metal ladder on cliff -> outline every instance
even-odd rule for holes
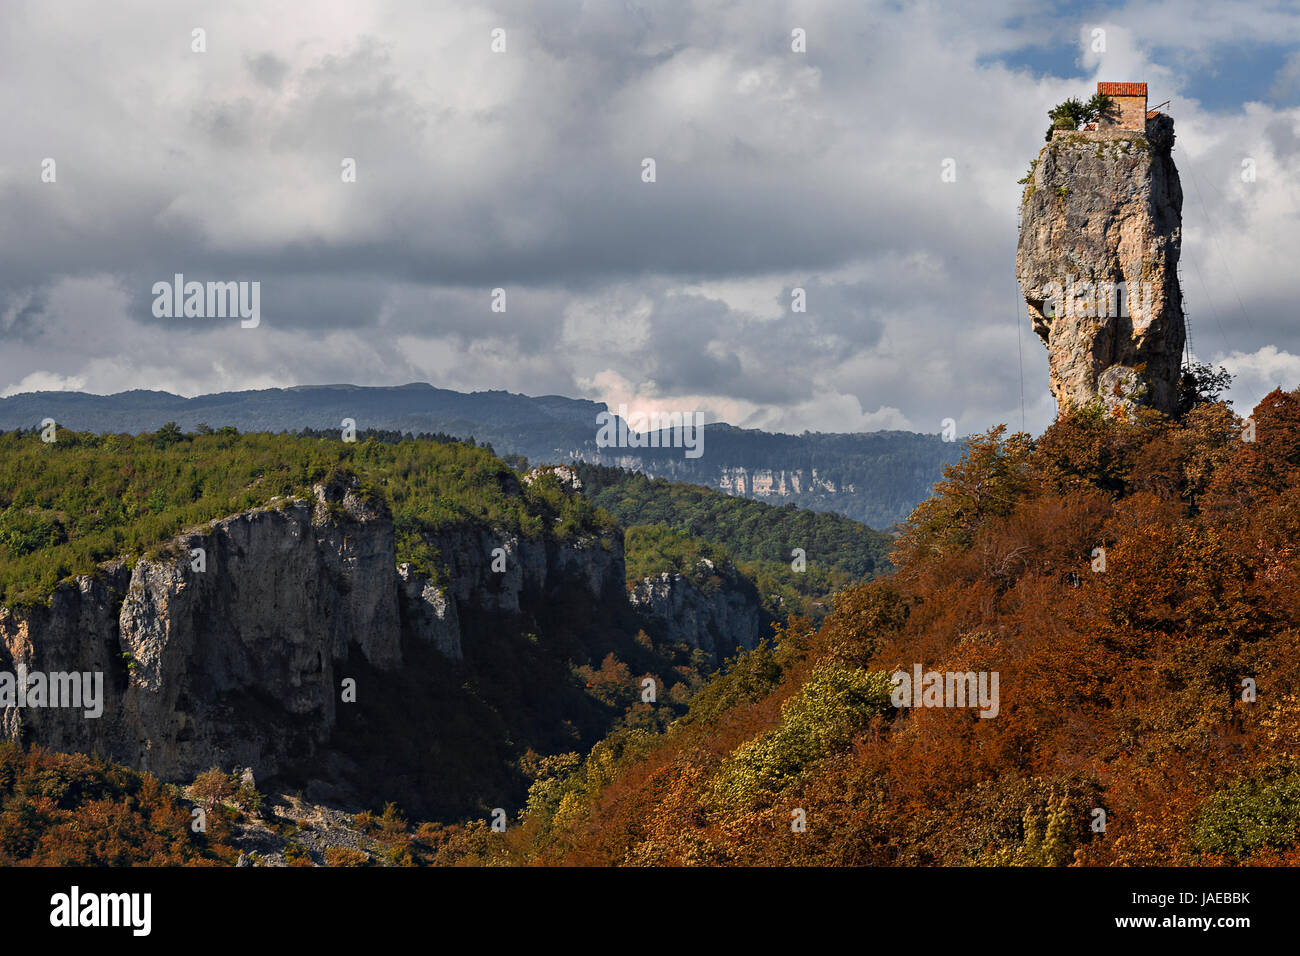
[[[1019,280],[1017,275],[1017,284],[1015,300],[1015,308],[1013,312],[1017,336],[1017,345],[1019,372],[1020,405],[1022,424],[1021,431],[1026,432],[1026,423],[1024,396],[1024,379],[1023,354],[1021,324],[1025,311],[1023,307],[1021,292],[1019,288]],[[1023,221],[1023,203],[1017,210],[1017,248]]]
[[[1180,257],[1176,270],[1176,275],[1178,283],[1185,331],[1184,356],[1184,364],[1189,365],[1195,363],[1195,354],[1193,345],[1191,324],[1186,306],[1186,297],[1183,291],[1185,287],[1182,272],[1182,261]]]

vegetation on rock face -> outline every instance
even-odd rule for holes
[[[670,570],[698,577],[699,558],[710,558],[717,564],[733,563],[756,583],[770,613],[783,620],[795,615],[822,616],[829,607],[831,595],[848,584],[886,571],[893,537],[841,515],[813,512],[786,505],[780,507],[682,482],[648,478],[642,474],[597,465],[577,464],[584,495],[626,527],[627,564],[629,582]],[[802,570],[795,572],[796,548],[803,554]]]
[[[1071,97],[1051,109],[1048,114],[1051,121],[1044,139],[1050,140],[1055,129],[1078,130],[1087,124],[1096,122],[1102,117],[1109,114],[1114,107],[1113,100],[1105,94],[1095,93],[1087,102]]]
[[[396,558],[446,585],[446,560],[434,535],[447,529],[496,530],[562,542],[618,534],[618,524],[599,504],[565,487],[552,471],[527,480],[488,449],[429,435],[416,440],[396,433],[360,433],[355,444],[324,434],[247,434],[201,427],[193,434],[166,427],[140,436],[59,433],[51,445],[36,432],[0,433],[0,603],[9,606],[44,600],[59,583],[111,559],[152,554],[184,529],[255,507],[290,508],[296,498],[317,506],[314,485],[349,486],[360,499],[393,515]],[[708,655],[640,633],[642,621],[629,606],[596,600],[582,589],[557,595],[509,620],[460,607],[465,659],[451,664],[428,646],[407,647],[408,666],[383,678],[393,692],[369,704],[363,720],[344,708],[330,746],[355,755],[367,779],[382,781],[385,763],[410,769],[397,791],[368,792],[453,819],[479,805],[510,805],[527,791],[529,754],[583,750],[615,729],[656,733],[681,713],[714,666]],[[628,565],[637,576],[677,569],[706,589],[717,583],[703,558],[722,571],[732,558],[717,542],[745,515],[750,537],[737,536],[746,553],[758,553],[760,535],[806,534],[816,596],[823,599],[834,586],[818,559],[824,553],[855,569],[876,559],[855,554],[852,543],[865,540],[879,555],[881,536],[846,519],[781,509],[676,485],[670,492],[709,501],[688,515],[695,538],[658,524],[630,528],[627,537]],[[654,497],[650,484],[635,475],[619,497],[627,513],[656,514],[654,501],[637,508],[628,490]],[[226,777],[214,771],[196,783],[206,802],[221,803]],[[659,696],[654,707],[640,701],[642,681],[653,680]],[[411,697],[430,702],[416,711],[403,703]],[[321,507],[342,514],[342,506],[333,500]],[[365,664],[355,662],[356,677],[365,678]]]
[[[721,544],[738,560],[789,564],[792,548],[803,548],[811,564],[821,563],[861,579],[887,568],[892,539],[888,535],[841,515],[801,510],[792,505],[776,506],[682,482],[672,482],[614,468],[581,464],[576,467],[586,496],[625,526],[660,524],[694,537]]]
[[[616,526],[656,526],[660,531],[637,530],[628,541],[629,576],[642,577],[673,569],[694,576],[697,561],[681,564],[686,551],[736,564],[758,582],[774,613],[819,613],[837,588],[887,567],[891,537],[842,516],[774,506],[708,489],[599,466],[578,465],[585,496],[568,494],[550,472],[528,485],[490,450],[436,436],[404,439],[399,433],[363,432],[353,444],[310,431],[301,435],[240,434],[229,428],[186,434],[173,426],[137,436],[59,433],[55,444],[42,443],[37,432],[0,433],[0,605],[43,600],[62,579],[92,572],[101,561],[141,555],[187,528],[270,502],[273,498],[314,500],[312,485],[341,477],[358,479],[362,493],[384,500],[393,514],[399,562],[411,562],[419,573],[438,579],[441,561],[425,536],[456,525],[474,524],[529,536],[565,539],[613,531]],[[793,549],[806,553],[806,572],[789,574]]]
[[[661,732],[622,733],[540,778],[518,825],[494,843],[468,838],[444,846],[440,859],[482,862],[818,864],[1169,865],[1215,862],[1300,864],[1300,813],[1296,813],[1300,711],[1300,392],[1273,392],[1253,412],[1254,440],[1225,405],[1204,402],[1176,421],[1152,412],[1119,422],[1087,410],[1063,416],[1037,440],[996,429],[981,437],[909,523],[894,555],[897,574],[844,589],[820,627],[797,620],[781,630],[776,644],[742,654],[693,698],[689,712]],[[926,670],[1000,673],[1000,713],[988,720],[970,708],[896,708],[880,705],[879,676],[920,663]],[[845,697],[828,711],[814,703]],[[1093,828],[1104,810],[1105,832]]]
[[[0,433],[0,605],[41,599],[68,576],[93,572],[99,562],[146,552],[184,529],[270,502],[276,496],[314,501],[312,485],[345,476],[358,479],[362,493],[385,501],[394,514],[400,560],[425,566],[432,560],[419,535],[459,524],[477,524],[533,537],[595,534],[614,529],[614,520],[581,498],[562,493],[551,481],[520,488],[516,474],[487,449],[457,442],[420,440],[382,442],[362,432],[357,443],[282,434],[237,434],[232,428],[187,436],[173,426],[140,436],[79,434],[59,430],[56,443],[44,443],[35,431]]]
[[[667,572],[681,575],[698,587],[705,588],[710,582],[714,569],[732,563],[727,549],[673,530],[662,525],[635,525],[626,530],[624,539],[627,556],[627,580],[629,584]]]
[[[182,432],[213,431],[204,422],[219,422],[244,432],[277,433],[298,429],[309,437],[339,438],[338,423],[346,416],[373,428],[364,433],[384,442],[400,441],[413,431],[437,440],[473,440],[508,457],[528,459],[535,464],[562,464],[575,456],[612,465],[630,456],[641,460],[646,470],[676,480],[719,487],[724,476],[745,469],[751,478],[762,473],[802,474],[803,489],[767,498],[814,510],[839,512],[873,527],[887,528],[902,519],[926,495],[940,468],[960,457],[960,444],[941,441],[939,436],[902,432],[780,434],[713,424],[705,427],[707,453],[697,459],[684,458],[682,448],[601,448],[596,445],[596,416],[604,405],[554,396],[532,398],[500,391],[465,394],[418,384],[396,387],[316,386],[260,390],[183,398],[160,392],[132,392],[107,397],[70,392],[25,393],[0,399],[0,428],[30,428],[49,416],[79,431],[154,431],[171,419]],[[819,482],[810,487],[814,468]]]

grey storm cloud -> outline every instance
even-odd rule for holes
[[[726,420],[782,430],[910,427],[933,432],[950,415],[967,431],[1020,420],[1021,374],[1031,429],[1050,421],[1045,358],[1015,297],[1016,181],[1041,145],[1047,107],[1103,78],[1149,78],[1173,98],[1185,171],[1188,298],[1201,357],[1237,362],[1248,402],[1300,354],[1300,337],[1279,306],[1294,297],[1276,250],[1295,247],[1298,109],[1254,103],[1216,114],[1178,95],[1187,82],[1172,65],[1212,61],[1232,4],[1212,2],[1198,22],[1170,21],[1159,4],[1136,3],[1099,14],[1011,1],[1000,10],[842,2],[490,3],[174,3],[140,0],[122,10],[16,1],[0,7],[0,101],[7,122],[0,177],[0,393],[44,388],[208,390],[343,381],[558,393],[609,401],[688,402]],[[151,287],[179,273],[194,281],[260,281],[263,322],[255,331],[217,320],[154,318]],[[1044,77],[1005,64],[1004,55],[1075,41],[1080,54]],[[1300,39],[1300,18],[1268,9],[1244,40]],[[1110,53],[1090,56],[1082,39],[1097,22],[1108,29]],[[1245,155],[1260,169],[1252,191],[1238,176]],[[1159,55],[1143,43],[1153,23],[1161,23]],[[793,28],[806,30],[807,53],[790,50]],[[794,288],[806,290],[807,312],[791,311]],[[40,180],[44,158],[58,163],[54,183]],[[206,53],[190,49],[194,29],[205,30]],[[642,182],[643,159],[655,160],[656,181]],[[491,310],[495,288],[506,290],[506,311]],[[489,47],[496,28],[505,30],[505,52]],[[941,163],[952,159],[957,179],[941,181]],[[355,161],[356,182],[343,182],[344,162]]]
[[[280,89],[290,69],[290,64],[271,53],[263,52],[258,54],[245,56],[245,61],[251,75],[261,85],[274,90]]]

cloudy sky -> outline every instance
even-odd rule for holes
[[[779,431],[936,430],[950,416],[964,433],[1022,420],[1035,432],[1052,419],[1045,350],[1029,330],[1013,275],[1020,177],[1041,146],[1048,107],[1103,80],[1147,80],[1151,105],[1170,99],[1184,190],[1184,291],[1196,355],[1238,373],[1233,400],[1250,405],[1275,385],[1300,386],[1300,328],[1294,309],[1300,227],[1300,10],[1294,2],[970,3],[782,2],[359,2],[0,1],[0,394],[62,387],[103,393],[150,387],[182,394],[300,384],[430,382],[441,387],[568,395],[645,408],[704,409],[710,418]],[[189,280],[261,282],[261,326],[245,330],[236,319],[155,318],[151,287],[178,272]],[[805,289],[807,312],[791,311],[793,289]],[[794,29],[806,32],[806,53],[791,50]],[[492,311],[494,288],[505,289],[505,312]],[[644,159],[655,160],[655,182],[643,182]]]

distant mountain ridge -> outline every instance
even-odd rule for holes
[[[34,428],[47,418],[76,431],[137,433],[156,430],[169,421],[190,432],[201,424],[250,431],[339,429],[344,418],[354,419],[358,427],[418,432],[441,432],[490,444],[499,455],[523,455],[535,463],[560,463],[577,460],[640,471],[650,476],[689,482],[764,501],[841,514],[881,529],[904,519],[941,476],[943,466],[958,460],[965,444],[909,432],[775,434],[718,423],[706,425],[702,457],[688,459],[681,448],[599,448],[596,443],[598,413],[610,411],[604,403],[553,395],[533,397],[503,391],[459,392],[421,383],[390,387],[323,385],[215,393],[188,398],[161,391],[135,390],[104,396],[78,392],[31,392],[0,399],[0,429]]]

